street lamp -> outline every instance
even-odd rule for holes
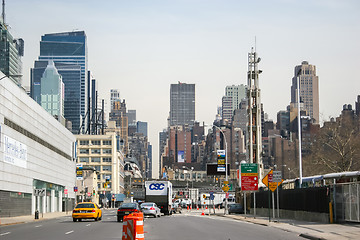
[[[299,185],[300,189],[302,185],[302,164],[301,141],[301,124],[300,107],[300,75],[302,68],[300,68],[296,75],[297,81],[297,99],[298,107],[297,105],[298,111],[298,133],[299,151],[299,179],[300,187]]]
[[[194,167],[191,167],[191,169],[185,166],[182,166],[182,168],[186,169],[191,171],[191,177],[192,189],[193,187],[193,171]]]
[[[227,148],[227,144],[226,137],[223,131],[222,130],[222,129],[215,125],[212,125],[216,128],[223,134],[225,145],[225,181],[228,182],[228,173],[227,166],[228,162],[227,158],[228,160]],[[225,210],[224,214],[227,214],[228,208],[227,210],[228,205],[228,201],[226,197],[225,200]]]

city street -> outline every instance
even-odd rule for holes
[[[110,210],[103,210],[103,217],[101,221],[96,222],[93,220],[84,220],[81,222],[73,222],[71,216],[62,217],[55,219],[46,220],[14,225],[4,226],[0,227],[0,240],[16,240],[20,239],[35,240],[52,240],[73,239],[82,240],[117,239],[121,239],[122,229],[122,223],[118,223],[116,220],[116,212],[115,208]]]
[[[228,240],[249,239],[253,240],[274,239],[287,239],[291,240],[298,239],[304,239],[297,234],[269,227],[221,217],[222,216],[201,216],[199,212],[195,213],[189,213],[177,214],[167,217],[163,217],[156,219],[150,219],[146,221],[144,226],[145,230],[145,239],[150,240],[186,239],[207,240]]]
[[[303,239],[297,234],[269,227],[221,217],[222,216],[201,216],[199,212],[186,212],[182,214],[175,214],[171,216],[163,216],[159,218],[145,217],[144,224],[145,239],[150,240],[187,239],[207,240],[212,239],[222,239],[226,240],[233,239]],[[29,223],[4,226],[0,227],[0,236],[2,240],[15,240],[19,239],[36,240],[49,240],[72,239],[76,240],[121,239],[122,229],[122,224],[116,221],[116,209],[110,209],[108,210],[103,210],[103,217],[102,221],[86,220],[79,222],[73,222],[71,217],[67,216],[49,220],[29,222]]]

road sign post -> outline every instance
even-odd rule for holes
[[[262,179],[262,182],[271,190],[273,199],[273,216],[275,219],[275,214],[274,197],[274,191],[282,184],[283,180],[281,176],[281,171],[276,171],[270,170],[268,174]],[[270,190],[269,193],[269,207],[268,205],[269,211],[269,222],[270,220]],[[279,201],[278,197],[277,200],[278,201]],[[276,204],[279,205],[279,204],[280,203]],[[279,217],[279,212],[278,215]]]

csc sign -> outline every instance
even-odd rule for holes
[[[167,184],[160,182],[146,182],[145,184],[146,190],[146,194],[149,195],[167,195]]]
[[[163,190],[165,188],[165,184],[161,183],[152,183],[151,185],[150,183],[149,190]]]

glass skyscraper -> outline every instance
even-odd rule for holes
[[[88,60],[87,47],[87,38],[84,31],[75,31],[73,32],[69,32],[46,34],[41,37],[39,62],[52,60],[62,77],[65,87],[64,117],[68,120],[72,122],[72,132],[78,135],[81,124],[85,116],[87,109],[88,94],[87,87],[87,65]],[[31,74],[31,96],[38,102],[37,98],[39,91],[39,86],[41,90],[39,75],[42,70],[37,70],[36,62]]]
[[[12,35],[10,34],[6,25],[0,20],[0,71],[2,72],[11,79],[19,86],[21,86],[21,77],[20,77],[22,70],[22,66],[21,57],[24,53],[24,41],[21,39],[14,39]]]

